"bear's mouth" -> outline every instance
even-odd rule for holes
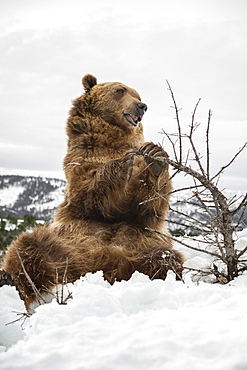
[[[129,124],[130,123],[132,126],[137,127],[138,125],[138,124],[141,120],[141,118],[135,115],[131,114],[125,114],[125,117]]]

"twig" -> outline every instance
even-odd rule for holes
[[[171,135],[168,134],[162,129],[163,132],[162,133],[166,135],[166,136],[170,142],[172,146],[174,155],[175,156],[175,160],[178,161],[177,153],[176,151],[176,147],[175,149],[176,142],[174,143],[171,138]]]
[[[197,129],[198,125],[196,125],[194,121],[195,119],[195,117],[196,111],[201,99],[199,99],[196,105],[192,114],[192,118],[191,127],[190,133],[188,137],[194,154],[195,158],[196,161],[199,166],[201,172],[203,176],[205,176],[205,172],[200,160],[197,149],[196,148],[194,144],[193,138],[193,134],[196,129]]]
[[[227,168],[231,165],[239,154],[244,150],[247,145],[247,141],[239,150],[230,161],[228,164],[222,167],[221,168],[218,172],[218,173],[211,178],[211,182],[212,181],[217,177]]]
[[[27,319],[27,318],[31,317],[31,314],[25,313],[27,312],[21,313],[16,311],[12,311],[12,312],[17,314],[17,316],[21,316],[19,318],[10,322],[5,324],[5,326],[7,326],[11,324],[15,324],[14,323],[19,321],[22,320],[23,320],[22,325],[21,323],[21,327],[23,330],[23,325],[24,325]]]
[[[207,162],[206,167],[206,172],[208,180],[210,179],[210,158],[209,141],[209,133],[211,120],[212,112],[210,109],[208,115],[208,120],[206,134],[206,158]]]
[[[246,207],[247,205],[247,193],[246,193],[243,199],[236,209],[232,211],[230,211],[232,215],[236,214],[242,207]]]
[[[216,253],[205,250],[200,249],[193,246],[191,246],[186,243],[182,242],[182,241],[171,236],[160,232],[154,229],[147,227],[145,227],[146,230],[154,232],[165,237],[177,242],[182,245],[190,249],[194,250],[214,256],[223,261],[222,256],[221,256]],[[190,240],[192,240],[191,237]]]
[[[160,186],[160,188],[155,192],[158,193],[164,188],[164,187],[168,185],[168,183],[172,181],[173,178],[177,175],[179,171],[177,169],[174,174],[173,172],[173,175],[169,177],[169,178],[165,183]],[[170,193],[172,194],[172,193],[174,190]]]
[[[161,188],[164,188],[172,178],[171,176],[168,181],[159,188],[155,193],[158,194],[157,196],[147,199],[139,203],[139,205],[141,205],[158,199],[163,198],[166,196],[171,195],[175,194],[173,193],[181,192],[181,191],[194,189],[199,187],[203,185],[192,186],[178,189],[176,189],[171,191],[171,192],[164,194],[159,194],[159,191],[163,189]],[[177,170],[176,175],[178,172]]]
[[[27,272],[20,256],[18,249],[15,247],[16,252],[22,267],[24,273],[34,292],[37,298],[39,305],[42,302],[45,303],[45,301],[42,296],[39,292],[34,283]],[[38,300],[41,300],[41,302],[40,301]]]
[[[247,250],[247,245],[243,250],[238,253],[237,254],[238,260]],[[243,262],[242,260],[241,262]]]
[[[176,119],[178,127],[178,131],[179,137],[178,135],[179,145],[179,162],[183,161],[182,160],[182,138],[180,122],[179,117],[179,113],[178,115],[179,109],[177,107],[176,101],[172,90],[170,85],[168,81],[166,80],[168,87],[168,89],[170,92],[173,102],[176,114]]]
[[[170,207],[169,209],[173,212],[185,217],[187,221],[187,219],[193,220],[191,222],[191,223],[194,222],[202,226],[203,227],[204,227],[208,228],[208,232],[212,229],[206,225],[202,222],[200,220],[196,219],[195,218],[180,211],[176,210],[174,210],[174,209]]]

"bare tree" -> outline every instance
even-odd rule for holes
[[[191,237],[186,237],[181,240],[174,239],[189,248],[209,254],[213,257],[214,262],[207,271],[200,271],[204,273],[214,274],[218,281],[225,282],[231,281],[243,271],[247,269],[247,260],[243,256],[247,250],[247,246],[241,251],[236,250],[234,233],[244,221],[244,215],[247,205],[247,193],[240,198],[234,196],[230,199],[226,198],[219,186],[219,179],[225,169],[229,167],[240,153],[246,148],[247,142],[243,145],[229,162],[225,165],[214,175],[210,175],[210,126],[212,113],[209,109],[205,138],[206,154],[204,159],[200,154],[196,146],[194,134],[200,125],[195,121],[196,113],[200,100],[198,101],[192,114],[191,121],[189,128],[188,133],[183,133],[181,128],[179,112],[173,92],[168,82],[167,82],[175,111],[177,126],[177,133],[173,134],[169,134],[163,130],[163,133],[172,146],[174,159],[167,158],[162,160],[171,165],[175,171],[171,179],[180,173],[184,173],[192,179],[192,185],[185,188],[175,189],[172,194],[186,190],[190,190],[191,194],[189,198],[182,201],[192,205],[198,208],[202,214],[202,218],[195,217],[178,210],[171,207],[170,211],[179,215],[179,220],[171,221],[184,229],[188,229],[203,235],[203,238],[196,248],[193,243],[189,243],[194,239]],[[237,213],[241,214],[235,226],[233,220]],[[152,198],[146,201],[148,201],[161,196],[158,192]],[[189,145],[189,149],[183,149]]]

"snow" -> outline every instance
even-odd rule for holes
[[[6,325],[19,318],[16,312],[22,313],[26,310],[14,287],[3,286],[0,290],[0,370],[40,370],[50,368],[54,370],[58,369],[81,370],[158,370],[162,369],[177,370],[243,370],[247,368],[247,317],[246,313],[247,293],[247,272],[229,284],[224,285],[201,282],[197,284],[190,272],[184,275],[184,282],[176,281],[173,272],[169,273],[166,281],[158,280],[150,281],[146,276],[136,272],[129,281],[117,282],[112,286],[103,280],[101,271],[94,274],[88,274],[73,284],[68,285],[69,292],[72,292],[73,298],[69,300],[67,305],[59,305],[54,298],[50,304],[39,306],[31,317]],[[187,264],[206,266],[210,261],[209,255],[178,247],[186,253]],[[243,249],[247,242],[247,229],[237,234],[237,249]],[[66,287],[63,294],[67,294]]]
[[[53,191],[52,191],[45,195],[44,196],[42,200],[42,203],[40,203],[34,199],[32,204],[26,206],[26,210],[30,211],[34,208],[38,211],[38,212],[42,212],[45,209],[52,209],[56,208],[59,204],[63,202],[64,198],[64,194],[65,184],[61,184],[61,186]],[[51,186],[52,185],[52,181],[50,181]],[[34,203],[35,203],[35,207],[34,207]]]
[[[20,194],[22,194],[25,189],[23,186],[11,185],[9,187],[2,189],[0,189],[0,206],[4,206],[9,207],[13,206]]]

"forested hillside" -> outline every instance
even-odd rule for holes
[[[12,216],[17,218],[24,215],[30,215],[40,220],[50,220],[57,206],[62,202],[66,183],[62,180],[42,177],[37,177],[8,175],[0,176],[0,215],[3,217]]]

